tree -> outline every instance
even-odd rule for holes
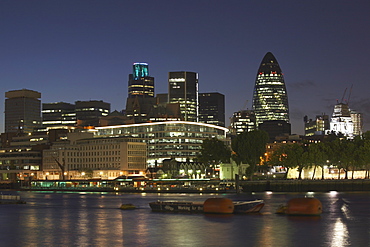
[[[294,168],[298,168],[297,169],[299,173],[298,179],[302,179],[301,178],[302,171],[306,164],[304,161],[307,157],[306,158],[307,152],[304,156],[304,151],[303,147],[299,144],[295,143],[291,144],[285,144],[280,146],[274,153],[272,157],[272,162],[275,164],[279,164],[287,168],[286,177],[290,169]]]
[[[309,145],[308,150],[308,162],[311,163],[314,167],[314,171],[312,177],[312,179],[314,179],[317,165],[318,166],[320,166],[322,170],[322,179],[324,179],[324,166],[326,165],[328,158],[328,156],[325,150],[325,144],[320,142],[321,143],[314,143]]]
[[[256,171],[256,167],[260,162],[261,156],[262,158],[266,150],[266,145],[269,139],[267,132],[260,130],[254,130],[256,131],[244,132],[238,135],[232,142],[231,146],[233,151],[233,155],[232,157],[239,166],[241,163],[250,164],[246,171],[247,176],[253,181],[253,175]]]
[[[198,156],[198,160],[203,163],[206,164],[210,165],[213,170],[219,164],[223,162],[229,162],[230,160],[231,155],[231,151],[229,147],[222,141],[217,139],[218,138],[212,138],[210,139],[205,139],[202,144],[201,147],[200,153]]]

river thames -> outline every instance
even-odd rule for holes
[[[370,240],[370,193],[341,193],[337,192],[323,193],[275,193],[207,194],[158,194],[154,193],[140,194],[107,193],[23,192],[7,191],[2,194],[17,194],[28,203],[13,205],[1,205],[0,224],[0,246],[185,246],[365,246],[369,246]],[[152,212],[147,203],[158,200],[202,201],[211,197],[225,197],[236,200],[264,199],[266,204],[260,214],[244,215],[220,215],[165,213]],[[316,197],[323,203],[323,212],[321,216],[317,217],[288,216],[275,214],[277,207],[292,198],[305,196]],[[119,210],[120,204],[131,203],[139,207],[134,210]]]

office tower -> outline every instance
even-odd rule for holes
[[[17,90],[9,91],[5,93],[5,132],[31,133],[36,128],[41,127],[41,93],[36,91],[26,89]]]
[[[362,113],[359,113],[353,110],[350,111],[352,112],[350,112],[353,124],[354,129],[353,130],[353,135],[355,136],[362,135],[363,131],[363,117]]]
[[[168,80],[169,84],[169,88],[168,92],[169,96],[169,103],[180,103],[181,114],[182,114],[185,121],[190,121],[197,122],[198,120],[198,74],[194,72],[189,72],[181,71],[179,72],[169,72],[169,76]]]
[[[128,97],[131,98],[139,97],[143,98],[150,97],[154,97],[154,77],[150,77],[149,75],[149,71],[148,64],[146,63],[134,63],[133,66],[133,74],[129,74],[128,91]]]
[[[77,122],[76,120],[76,116],[75,105],[73,104],[62,102],[58,102],[54,103],[43,103],[42,106],[42,116],[43,122],[42,120],[43,127],[56,128],[71,126],[75,126]]]
[[[220,93],[215,92],[213,93],[200,93],[199,96],[199,122],[217,125],[220,126],[225,127],[225,97],[224,95]]]
[[[128,97],[126,103],[126,116],[131,119],[137,123],[145,122],[149,121],[149,115],[153,107],[156,103],[156,99],[154,97],[154,77],[149,77],[149,69],[147,63],[133,63],[133,73],[129,74],[128,91]]]
[[[288,100],[287,93],[282,71],[276,59],[272,53],[268,52],[263,58],[257,73],[255,84],[253,99],[253,108],[255,112],[257,124],[258,126],[264,122],[267,121],[281,120],[289,124],[289,113]]]
[[[250,110],[240,110],[242,111],[234,112],[234,113],[232,117],[230,119],[230,133],[233,137],[241,133],[256,130],[256,121],[254,112]]]
[[[353,138],[353,136],[354,128],[350,111],[348,104],[343,103],[339,103],[334,106],[334,110],[330,123],[330,132],[333,133],[338,134],[342,134],[349,139]]]
[[[306,136],[320,135],[324,135],[325,133],[325,131],[329,130],[330,126],[329,116],[324,114],[320,115],[316,115],[316,119],[308,119],[308,117],[306,116],[304,117],[305,135]]]
[[[99,121],[101,117],[103,117],[107,116],[110,112],[110,103],[103,102],[103,101],[92,100],[90,101],[76,101],[75,104],[76,116],[77,122],[77,126],[85,127],[90,126],[99,126]]]

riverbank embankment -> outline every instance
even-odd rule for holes
[[[88,186],[88,185],[69,187],[63,186],[63,183],[56,183],[52,186],[45,187],[43,186],[19,186],[19,184],[9,185],[0,189],[20,190],[29,191],[64,191],[87,192],[112,192],[135,193],[236,193],[236,185],[235,181],[226,181],[230,186],[228,187],[220,186],[225,181],[214,184],[210,187],[201,181],[192,180],[191,182],[192,186],[172,186],[166,182],[166,186],[122,186],[124,187],[116,186]],[[342,179],[340,180],[273,180],[239,181],[240,192],[248,193],[253,192],[263,192],[267,191],[278,192],[327,192],[331,191],[346,192],[355,192],[370,191],[370,179]]]
[[[243,192],[262,192],[266,191],[281,192],[323,192],[336,191],[340,192],[353,191],[370,191],[370,179],[343,179],[341,180],[271,180],[249,181],[241,181],[239,185],[243,188]]]

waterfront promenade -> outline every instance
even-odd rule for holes
[[[163,181],[159,180],[155,182],[149,180],[147,181],[140,181],[140,184],[127,184],[123,186],[113,181],[79,181],[81,182],[61,181],[37,182],[25,185],[14,184],[11,188],[7,183],[7,189],[38,191],[86,191],[109,192],[147,193],[237,193],[235,181],[199,181],[195,180],[167,181]],[[245,181],[239,181],[240,192],[248,193],[249,192],[262,192],[266,191],[279,192],[323,192],[336,191],[341,192],[354,191],[370,191],[370,179],[342,179],[340,180],[267,180]]]

